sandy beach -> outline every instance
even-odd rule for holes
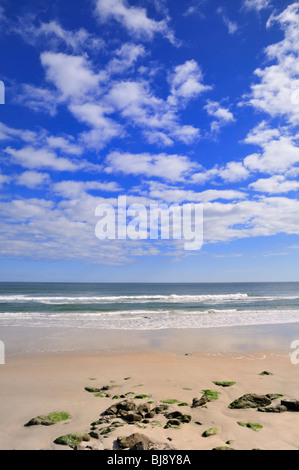
[[[94,430],[97,438],[90,437],[89,442],[82,442],[79,447],[92,447],[100,450],[118,448],[117,438],[139,433],[146,435],[151,441],[177,450],[208,450],[224,446],[238,450],[264,449],[269,450],[299,450],[298,416],[296,412],[268,413],[252,409],[231,409],[228,405],[245,394],[272,395],[271,407],[279,403],[284,398],[298,398],[299,381],[298,366],[292,365],[288,351],[245,352],[241,353],[188,353],[153,350],[128,350],[89,352],[65,352],[10,355],[0,370],[0,386],[2,398],[0,405],[0,449],[72,449],[67,446],[55,444],[54,440],[61,436],[75,433],[87,434]],[[129,423],[124,419],[114,416],[108,419],[102,414],[110,407],[129,400],[136,407],[146,403],[150,411],[168,402],[168,409],[159,413],[152,413],[150,418]],[[55,412],[68,412],[71,418],[49,426],[38,425],[24,426],[31,418]],[[203,397],[203,390],[220,392],[202,406],[192,407],[193,399]],[[173,412],[180,412],[173,416],[188,415],[191,420],[166,427]],[[259,423],[262,427],[259,431],[247,427],[243,423]],[[105,393],[92,393],[85,388],[98,390],[104,387],[109,391]],[[204,437],[204,432],[210,429],[218,429],[215,435]],[[223,381],[236,383],[226,387],[213,383]],[[264,371],[272,375],[259,375]],[[117,428],[110,424],[117,422]]]

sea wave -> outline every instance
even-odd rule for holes
[[[232,301],[248,301],[258,298],[246,293],[236,293],[234,294],[212,294],[190,295],[181,295],[177,294],[163,295],[130,295],[108,296],[47,296],[13,295],[4,295],[0,296],[0,303],[31,303],[58,304],[72,304],[76,303],[80,304],[97,303],[145,303],[152,302],[175,303],[215,302]]]
[[[175,310],[164,310],[150,311],[146,310],[128,311],[117,311],[76,313],[72,312],[67,313],[25,312],[4,312],[0,314],[0,326],[20,326],[43,327],[63,327],[109,329],[140,330],[170,329],[205,328],[258,325],[267,324],[276,324],[299,323],[299,310],[250,310],[224,309],[208,309],[203,311]]]

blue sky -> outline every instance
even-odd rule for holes
[[[277,281],[298,280],[299,244],[299,164],[298,134],[299,112],[299,3],[280,0],[198,0],[182,2],[177,0],[65,0],[46,2],[2,0],[0,4],[0,78],[5,84],[5,105],[0,105],[0,135],[1,157],[0,180],[0,281],[170,281]],[[185,251],[181,241],[141,240],[98,240],[95,235],[95,208],[104,202],[115,206],[119,195],[126,195],[129,203],[204,204],[204,244],[201,250],[194,252]]]

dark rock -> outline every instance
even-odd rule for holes
[[[100,439],[101,435],[99,431],[90,431],[89,434],[90,437],[96,439]]]
[[[204,394],[200,399],[196,398],[193,399],[192,403],[191,408],[199,407],[204,405],[208,402],[208,398],[206,394]]]
[[[299,410],[299,400],[293,399],[284,399],[282,400],[281,401],[281,405],[285,406],[286,407],[288,411],[294,411],[298,412]]]
[[[259,375],[263,376],[265,375],[269,376],[274,374],[268,371],[262,371]]]
[[[139,450],[137,451],[142,450],[148,450],[149,446],[149,445],[144,442],[140,441],[141,442],[138,442],[131,447],[130,446],[130,450],[134,450],[132,451]]]
[[[151,411],[145,415],[146,418],[150,418],[150,419],[154,418],[156,413],[154,412],[156,411]]]
[[[168,405],[157,405],[154,409],[154,410],[156,414],[160,414],[164,412],[163,411],[167,410],[169,408]]]
[[[265,407],[271,404],[271,399],[269,398],[265,395],[249,394],[245,394],[236,400],[232,402],[229,406],[229,408],[234,409],[241,409],[254,408]]]
[[[136,410],[136,403],[132,402],[134,401],[127,400],[125,400],[117,404],[117,406],[118,410],[122,410],[129,411]]]
[[[140,412],[149,413],[150,411],[150,404],[146,403],[142,404],[141,403],[138,407],[138,412]]]
[[[128,412],[125,418],[125,420],[131,423],[133,422],[137,422],[142,421],[143,418],[141,414],[136,413],[132,412]]]
[[[118,408],[116,404],[109,407],[109,408],[105,410],[103,414],[106,415],[116,415],[118,412]]]
[[[142,443],[146,446],[149,446],[152,442],[146,435],[139,433],[134,433],[126,437],[119,437],[117,438],[117,442],[119,446],[122,450],[127,448],[131,449],[134,445]]]
[[[172,427],[180,427],[181,423],[181,421],[177,419],[169,419],[166,424],[165,427],[165,429]]]
[[[286,406],[281,405],[277,405],[275,406],[271,406],[260,408],[258,408],[258,411],[262,412],[275,413],[280,413],[288,411]]]
[[[52,420],[48,419],[47,416],[38,416],[34,418],[33,418],[27,422],[24,426],[28,427],[36,425],[40,425],[49,426],[55,424]]]
[[[191,420],[191,416],[189,415],[184,414],[178,411],[176,411],[166,414],[166,418],[169,420],[176,419],[183,423],[189,423]]]
[[[74,448],[83,441],[87,441],[86,442],[90,441],[90,436],[87,434],[67,434],[69,435],[64,435],[57,438],[54,441],[55,444],[64,445]]]
[[[165,450],[173,450],[173,449],[169,444],[165,443],[157,444],[159,443],[151,443],[153,444],[149,444],[148,450],[156,450],[160,451]]]

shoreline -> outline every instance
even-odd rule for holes
[[[278,350],[279,351],[290,351],[291,342],[299,339],[299,322],[289,324],[245,326],[235,327],[220,327],[196,329],[127,330],[107,330],[83,328],[12,326],[0,327],[0,339],[5,344],[5,356],[34,353],[68,351],[95,352],[122,350],[127,351],[136,350],[140,351],[147,350],[153,350],[170,351],[182,353],[207,352],[222,352],[235,353]]]

